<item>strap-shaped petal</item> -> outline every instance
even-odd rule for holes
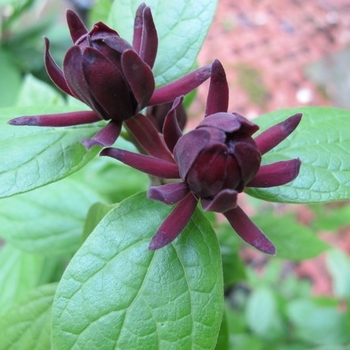
[[[228,84],[226,79],[226,75],[223,67],[219,61],[215,60],[212,65],[212,69],[209,88],[206,106],[205,116],[221,112],[227,112],[229,100],[229,93]]]
[[[234,190],[228,189],[226,189],[221,191],[211,200],[207,200],[209,199],[202,198],[201,201],[202,206],[205,211],[210,211],[223,213],[237,207],[237,200],[238,192]]]
[[[164,139],[170,151],[172,152],[178,140],[182,135],[182,132],[178,122],[177,115],[177,108],[181,106],[183,100],[183,96],[181,97],[176,98],[171,108],[167,114],[164,121],[163,127],[163,131]]]
[[[128,119],[125,123],[126,125],[137,141],[149,155],[174,163],[175,161],[172,155],[166,146],[161,136],[158,132],[155,126],[148,118],[141,114],[138,114],[136,117]]]
[[[110,121],[107,125],[102,128],[98,133],[91,138],[82,140],[82,142],[87,149],[89,149],[95,145],[105,147],[113,145],[119,136],[121,131],[122,123],[120,122]]]
[[[147,105],[154,91],[155,87],[155,83],[153,74],[150,67],[146,64],[144,62],[136,52],[132,50],[127,50],[122,53],[121,62],[124,75],[129,84],[131,89],[138,104],[138,108],[137,112],[139,111]]]
[[[273,148],[281,142],[291,134],[299,124],[301,120],[302,114],[298,113],[290,117],[284,121],[273,126],[263,132],[254,139],[261,153],[264,154]]]
[[[264,253],[274,255],[276,251],[274,246],[267,238],[264,234],[250,219],[238,205],[236,208],[228,211],[224,213],[225,217],[226,217],[233,228],[236,232],[244,241],[253,246]]]
[[[44,39],[45,43],[45,53],[44,57],[46,70],[50,78],[56,86],[62,90],[64,92],[73,97],[75,97],[69,88],[65,79],[63,73],[61,69],[56,63],[52,57],[49,51],[50,44],[49,39],[45,37]]]
[[[193,193],[188,193],[176,206],[173,210],[164,221],[158,230],[156,234],[152,239],[148,249],[155,250],[161,248],[170,243],[182,232],[188,223],[192,216],[195,210],[197,203],[197,199],[191,194]]]
[[[300,159],[293,159],[286,161],[280,161],[272,164],[266,165],[261,166],[258,171],[254,179],[247,184],[248,187],[259,187],[263,188],[283,185],[293,180],[298,176],[300,168],[301,163]]]
[[[57,127],[61,127],[77,125],[82,124],[87,124],[95,122],[101,120],[99,116],[95,112],[91,111],[80,111],[76,112],[72,112],[56,114],[47,114],[31,116],[24,116],[15,118],[7,122],[12,125],[29,125],[34,126]]]
[[[176,183],[172,183],[158,186],[153,186],[149,188],[148,193],[148,197],[152,199],[160,201],[168,205],[171,205],[178,202],[188,194],[189,190],[188,185],[184,182],[180,182]]]
[[[165,85],[155,90],[153,95],[151,99],[148,104],[148,106],[166,103],[169,102],[174,101],[176,97],[187,94],[196,88],[209,78],[211,74],[211,63],[198,69],[194,71],[175,81]]]
[[[144,19],[143,18],[143,10],[145,9],[146,5],[145,3],[141,3],[137,9],[135,16],[134,22],[133,41],[133,47],[138,54],[140,53],[141,42],[142,38],[142,33],[144,24],[143,23]]]
[[[106,148],[99,154],[102,156],[109,156],[118,160],[138,170],[153,176],[170,179],[173,178],[179,178],[179,174],[177,165],[169,162],[146,155],[131,152],[115,148]]]
[[[68,9],[66,13],[66,16],[67,22],[72,40],[74,43],[80,38],[84,35],[88,33],[88,31],[79,17],[75,12],[69,9]]]
[[[143,11],[143,23],[141,43],[140,48],[138,53],[145,63],[146,63],[152,68],[154,64],[156,58],[158,46],[158,38],[157,33],[151,12],[150,7],[145,7]]]

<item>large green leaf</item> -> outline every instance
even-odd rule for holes
[[[16,248],[9,244],[5,244],[5,246],[1,247],[0,254],[0,314],[2,314],[10,307],[12,303],[16,301],[30,290],[37,286],[44,264],[44,257],[26,253]]]
[[[91,150],[87,151],[80,141],[85,138],[93,136],[100,128],[95,125],[86,125],[77,127],[61,128],[51,128],[24,126],[18,126],[8,125],[6,122],[12,118],[24,115],[51,113],[59,113],[69,110],[67,108],[63,111],[62,108],[46,107],[28,107],[24,108],[10,108],[0,110],[0,145],[1,151],[0,174],[0,197],[6,197],[31,190],[63,178],[76,171],[82,167],[94,157],[101,148],[94,146]]]
[[[77,182],[70,179],[63,180],[35,190],[30,192],[7,198],[0,200],[0,235],[19,248],[29,252],[44,254],[50,256],[75,252],[82,242],[82,236],[84,223],[90,206],[96,202],[103,200],[97,193],[86,184]]]
[[[86,240],[67,268],[56,293],[53,311],[53,349],[99,348],[103,344],[105,350],[112,349],[213,349],[216,343],[223,313],[223,283],[219,248],[215,234],[208,222],[198,210],[184,231],[174,243],[154,252],[148,250],[150,239],[170,210],[166,205],[147,199],[142,192],[124,201],[104,218]]]
[[[350,199],[350,111],[335,108],[317,107],[304,107],[273,112],[256,119],[255,122],[264,130],[276,123],[281,121],[294,114],[299,112],[303,113],[302,121],[295,131],[284,141],[263,157],[265,163],[294,158],[300,158],[302,162],[300,173],[296,179],[287,185],[262,189],[250,189],[246,191],[251,195],[266,200],[278,202],[303,203],[318,202],[325,202]]]
[[[0,320],[0,350],[45,350],[50,349],[51,337],[51,311],[52,303],[57,284],[47,284],[39,287],[31,291],[17,303],[12,306]]]
[[[198,54],[206,36],[216,10],[217,0],[179,0],[175,1],[167,0],[150,0],[146,3],[151,9],[154,20],[157,30],[159,42],[157,57],[153,71],[156,78],[157,86],[163,85],[178,78],[187,73],[194,67]],[[113,28],[117,30],[119,34],[130,42],[132,42],[132,38],[134,19],[136,10],[141,2],[138,0],[116,0],[113,4],[110,18],[110,22]]]

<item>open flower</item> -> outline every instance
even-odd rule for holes
[[[90,123],[102,120],[111,120],[94,138],[82,141],[88,148],[96,144],[104,146],[112,145],[119,135],[121,130],[122,122],[135,116],[144,107],[172,102],[177,96],[188,93],[197,87],[210,76],[211,69],[210,65],[202,67],[178,80],[156,89],[152,68],[156,58],[158,43],[158,39],[150,8],[142,3],[137,10],[134,25],[133,46],[121,38],[118,33],[101,22],[96,23],[89,32],[77,15],[71,10],[67,10],[67,22],[74,45],[66,52],[62,71],[53,59],[49,51],[49,41],[46,37],[45,64],[47,72],[53,82],[65,93],[72,96],[88,105],[93,110],[68,113],[47,115],[25,116],[12,119],[9,123],[15,125],[52,126],[56,127]]]
[[[169,205],[177,203],[173,210],[161,225],[148,247],[153,250],[164,246],[174,240],[186,226],[192,215],[199,199],[204,210],[223,213],[237,233],[248,243],[265,253],[274,254],[275,248],[258,227],[254,224],[237,204],[237,196],[247,187],[267,187],[283,185],[295,179],[299,172],[301,162],[298,158],[261,166],[261,156],[281,142],[296,128],[300,121],[302,114],[297,114],[280,123],[273,126],[254,139],[251,136],[258,130],[258,126],[236,113],[227,113],[228,99],[228,88],[224,70],[219,61],[215,61],[212,67],[212,74],[207,101],[206,116],[194,130],[183,135],[176,120],[176,110],[181,102],[180,98],[175,101],[165,120],[163,131],[164,139],[155,131],[153,126],[147,118],[139,116],[139,120],[147,134],[147,139],[140,134],[140,142],[149,155],[136,154],[119,149],[107,148],[101,154],[113,157],[148,174],[166,179],[180,178],[181,181],[151,187],[148,192],[148,196]]]

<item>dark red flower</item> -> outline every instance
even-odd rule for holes
[[[136,119],[145,134],[139,133],[136,138],[149,155],[138,154],[115,148],[108,148],[102,151],[101,155],[110,156],[148,174],[166,179],[181,178],[182,181],[151,187],[148,192],[148,196],[169,205],[178,203],[165,220],[150,243],[150,249],[154,250],[162,247],[174,240],[186,226],[200,200],[204,210],[223,213],[237,233],[248,243],[267,254],[275,254],[275,248],[258,227],[254,224],[237,204],[237,195],[247,187],[270,187],[286,184],[297,177],[301,163],[298,158],[261,166],[261,156],[285,139],[297,126],[301,119],[301,114],[297,114],[270,128],[254,139],[251,136],[258,130],[258,126],[236,113],[227,113],[228,99],[228,88],[224,70],[219,61],[215,61],[213,65],[205,118],[194,130],[183,135],[176,119],[176,111],[181,102],[181,98],[176,99],[164,122],[163,135],[158,134],[154,126],[146,117],[139,115]]]
[[[172,108],[173,102],[169,102],[164,104],[152,106],[147,108],[146,112],[146,116],[153,122],[159,132],[162,132],[164,122],[167,115],[170,109]],[[182,130],[183,130],[186,124],[187,120],[187,114],[183,104],[180,104],[176,111],[177,121],[181,129]]]
[[[91,139],[82,141],[88,148],[96,144],[104,146],[113,144],[120,133],[122,122],[137,115],[144,107],[172,102],[177,96],[188,93],[197,87],[210,76],[211,66],[207,65],[191,73],[176,81],[155,89],[155,83],[152,68],[156,58],[158,43],[158,39],[150,8],[141,3],[136,13],[134,27],[133,46],[121,38],[118,33],[101,22],[96,23],[89,32],[77,15],[71,10],[67,10],[67,22],[74,45],[66,52],[62,71],[53,59],[49,51],[49,40],[45,38],[46,49],[45,54],[45,64],[48,74],[53,82],[65,93],[74,97],[88,105],[93,110],[78,112],[47,115],[27,116],[12,119],[9,123],[15,125],[60,126],[68,126],[106,120],[111,120],[100,132]]]

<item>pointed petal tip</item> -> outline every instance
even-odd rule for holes
[[[85,148],[88,150],[95,146],[97,146],[104,147],[105,145],[103,143],[96,140],[92,138],[90,139],[84,139],[80,142],[85,146]]]
[[[12,125],[16,125],[35,126],[40,126],[40,119],[37,117],[39,116],[24,116],[20,117],[17,117],[12,119],[8,121],[8,124]]]
[[[207,97],[205,116],[206,117],[209,115],[221,112],[227,112],[228,108],[229,100],[229,89],[228,85],[225,71],[220,61],[219,60],[215,60],[212,65],[211,70],[211,75],[210,80],[209,91]]]
[[[298,113],[288,118],[281,122],[272,126],[264,131],[254,139],[261,153],[264,154],[273,148],[288,137],[296,128],[299,124],[302,117],[302,113]]]
[[[286,133],[290,134],[299,124],[301,120],[302,116],[302,113],[298,113],[294,115],[293,115],[283,122],[284,124],[284,128]]]
[[[164,231],[158,231],[152,238],[148,248],[150,250],[157,250],[169,244],[172,240],[173,239],[169,239],[169,238]]]
[[[264,239],[255,241],[251,243],[249,243],[261,252],[270,255],[276,255],[276,249],[274,245],[268,240],[267,240],[265,236]]]
[[[69,8],[66,12],[66,18],[71,37],[74,43],[82,36],[89,32],[88,31],[85,26],[84,24],[79,17],[77,13],[70,9]]]

